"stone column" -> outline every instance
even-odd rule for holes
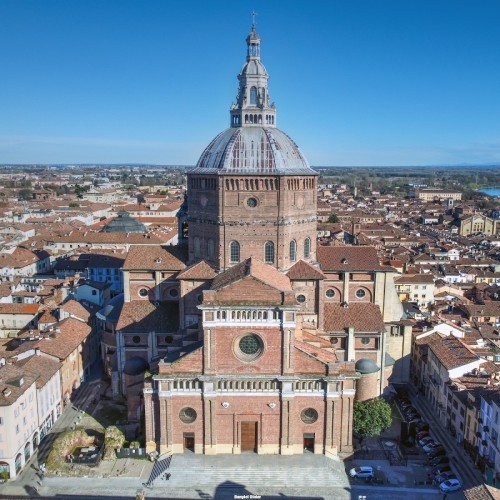
[[[281,400],[281,440],[280,453],[283,455],[290,455],[294,454],[294,443],[293,426],[291,422],[294,404],[293,385],[293,381],[282,381]]]
[[[354,391],[350,394],[351,390],[347,395],[344,390],[344,393],[341,398],[342,403],[341,424],[341,453],[351,453],[353,449],[352,444],[352,427],[353,409]]]
[[[155,439],[155,433],[154,410],[153,394],[151,390],[147,392],[145,389],[144,394],[145,423],[145,426],[146,454],[156,450],[157,447]]]
[[[204,414],[204,453],[208,455],[213,455],[217,453],[217,445],[216,426],[217,422],[216,417],[217,405],[217,399],[214,386],[214,382],[210,380],[205,380],[204,383],[203,408]]]
[[[325,402],[325,440],[324,444],[326,456],[337,456],[338,452],[338,443],[337,439],[338,433],[336,429],[336,425],[338,421],[338,415],[336,415],[336,409],[338,411],[338,404],[336,405],[338,398],[338,394],[336,394],[337,384],[336,382],[328,382],[327,396]]]
[[[350,327],[348,329],[347,350],[347,354],[346,361],[354,361],[355,359],[355,343],[354,332],[354,328]]]
[[[171,401],[170,397],[165,398],[163,397],[159,397],[160,413],[159,431],[160,437],[160,455],[172,451],[172,442],[171,438],[172,432],[172,425],[173,423],[171,417]]]

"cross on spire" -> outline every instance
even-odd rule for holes
[[[254,11],[253,10],[251,14],[252,16],[252,28],[255,28],[255,19],[256,15],[259,15]]]

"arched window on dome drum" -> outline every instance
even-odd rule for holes
[[[296,260],[296,244],[295,240],[292,240],[290,243],[290,260],[291,262],[295,262]]]
[[[195,237],[194,240],[194,251],[195,257],[199,257],[200,255],[200,241],[199,237]]]
[[[250,105],[257,105],[257,88],[255,87],[251,87],[250,92]]]
[[[212,258],[214,255],[214,243],[213,239],[209,239],[208,241],[207,248],[207,253],[209,258]]]
[[[274,243],[270,241],[269,241],[265,243],[265,263],[269,263],[270,264],[274,263]]]
[[[230,243],[230,261],[234,263],[236,263],[240,261],[240,246],[238,242],[234,241]]]
[[[304,242],[304,258],[309,258],[310,256],[310,250],[311,242],[310,238],[306,238]]]

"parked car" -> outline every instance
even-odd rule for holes
[[[459,480],[457,479],[449,479],[440,484],[439,488],[440,488],[441,492],[450,492],[459,490],[462,486]]]
[[[360,466],[358,467],[353,468],[349,471],[349,475],[353,478],[370,478],[374,476],[373,467],[369,466]]]
[[[423,439],[425,437],[429,436],[429,432],[428,430],[424,430],[416,433],[416,439],[419,441]]]
[[[427,454],[429,454],[434,449],[442,447],[442,446],[440,443],[433,441],[431,442],[430,442],[423,447],[423,451]]]
[[[445,472],[451,472],[451,467],[448,465],[444,464],[436,466],[433,470],[432,468],[432,474],[435,476],[439,476]]]
[[[417,432],[424,431],[429,431],[430,427],[428,423],[426,422],[421,422],[417,424],[416,429]]]
[[[445,481],[449,479],[458,479],[458,478],[455,473],[454,473],[451,471],[446,471],[448,472],[444,472],[436,476],[435,480],[437,484],[440,484]]]
[[[430,466],[434,468],[435,467],[439,465],[448,464],[449,462],[449,458],[445,455],[440,455],[442,456],[437,456],[433,458],[430,462]]]
[[[437,457],[446,456],[446,451],[445,449],[441,447],[442,448],[436,448],[429,453],[428,456],[429,460],[432,460]]]
[[[424,446],[430,443],[435,442],[434,439],[430,436],[426,436],[418,441],[419,445],[423,447]]]

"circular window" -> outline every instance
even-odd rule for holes
[[[304,423],[309,424],[315,423],[318,419],[319,416],[317,411],[313,408],[305,408],[301,413],[301,419]]]
[[[364,345],[366,345],[370,343],[371,339],[368,337],[362,337],[361,339],[361,343]]]
[[[361,289],[358,289],[356,292],[356,296],[359,298],[364,298],[366,294],[365,290]]]
[[[197,413],[193,408],[189,407],[185,407],[180,411],[179,416],[180,420],[185,423],[192,423],[196,420],[197,416]]]
[[[306,301],[306,297],[305,296],[301,294],[302,295],[298,295],[296,299],[298,303],[304,303]]]
[[[326,296],[329,298],[333,298],[335,295],[335,291],[333,289],[330,289],[326,290]]]
[[[173,336],[169,335],[168,335],[164,337],[164,342],[167,344],[169,344],[173,342]]]
[[[331,344],[334,345],[338,344],[339,340],[337,337],[332,337],[331,340]]]
[[[173,298],[177,298],[179,294],[178,290],[174,288],[173,288],[169,290],[169,296]]]
[[[260,340],[257,336],[253,335],[247,335],[240,340],[239,345],[240,350],[245,354],[250,355],[254,355],[259,352],[261,348],[261,344]]]
[[[132,340],[135,344],[139,344],[141,340],[140,337],[141,336],[133,336]]]
[[[139,288],[138,294],[139,292],[139,296],[143,297],[147,297],[149,292],[147,288],[141,288],[140,290]]]
[[[254,198],[249,198],[247,201],[247,206],[251,208],[253,208],[257,206],[257,200]]]
[[[254,334],[249,334],[243,336],[236,340],[236,343],[234,347],[235,355],[243,361],[253,361],[258,358],[259,358],[263,351],[263,343],[260,337]]]

